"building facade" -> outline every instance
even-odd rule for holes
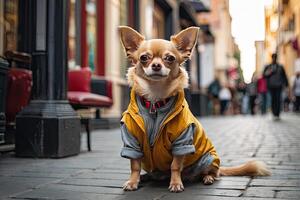
[[[265,50],[266,62],[270,62],[272,53],[275,53],[277,49],[277,40],[278,20],[278,14],[277,9],[278,7],[279,6],[274,3],[269,6],[265,7],[265,39],[264,41],[265,45]]]
[[[265,51],[265,42],[263,41],[255,41],[256,57],[256,65],[255,72],[260,75],[263,72],[265,64],[266,64]]]
[[[8,50],[16,50],[17,48],[18,28],[18,9],[19,11],[18,4],[18,0],[0,0],[0,55],[4,55],[4,52]]]
[[[214,67],[214,76],[218,77],[223,84],[228,83],[228,79],[227,72],[229,68],[234,67],[238,67],[236,58],[234,56],[236,52],[234,51],[238,50],[237,46],[234,41],[231,30],[231,18],[229,10],[229,0],[210,0],[210,12],[204,13],[198,13],[198,20],[200,24],[209,24],[212,33],[214,37],[214,59],[213,63]]]
[[[171,35],[191,25],[197,26],[198,25],[195,19],[195,13],[192,6],[187,1],[167,0],[113,0],[109,1],[101,0],[66,0],[68,3],[68,69],[71,70],[85,67],[89,67],[95,76],[103,76],[113,82],[113,91],[114,103],[111,108],[101,110],[103,117],[113,117],[118,118],[127,106],[128,102],[128,87],[126,79],[126,74],[129,64],[125,56],[119,40],[118,31],[117,27],[121,25],[127,25],[132,27],[144,35],[146,39],[157,38],[169,39]],[[25,50],[17,43],[21,41],[18,36],[20,13],[26,10],[20,8],[21,5],[19,0],[0,0],[0,55],[3,55],[6,50]],[[199,64],[199,53],[197,48],[191,60],[186,67],[192,72],[198,72]],[[199,72],[197,76],[191,78],[193,85],[197,87],[200,83]],[[25,1],[32,2],[30,0]]]
[[[300,8],[300,2],[296,0],[274,0],[272,5],[266,8],[265,9],[265,28],[266,32],[265,39],[265,49],[266,61],[270,62],[271,58],[271,54],[277,52],[279,58],[279,62],[284,65],[287,75],[291,81],[296,69],[300,59]]]
[[[279,16],[278,39],[278,52],[280,61],[284,65],[287,75],[291,80],[294,75],[296,66],[296,61],[300,59],[300,5],[300,1],[294,0],[281,0],[278,2]]]

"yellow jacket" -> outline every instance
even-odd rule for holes
[[[182,89],[178,94],[177,101],[173,110],[168,116],[160,128],[158,133],[155,139],[153,147],[151,148],[149,143],[142,116],[139,115],[139,111],[136,100],[134,88],[132,90],[130,103],[127,110],[123,114],[121,122],[125,123],[129,133],[135,137],[139,143],[144,155],[142,159],[142,168],[147,172],[151,172],[154,170],[165,171],[170,170],[172,159],[172,154],[171,152],[172,144],[181,134],[185,130],[193,123],[196,127],[193,143],[195,147],[195,153],[191,154],[185,156],[184,168],[190,166],[201,158],[205,153],[209,152],[213,156],[214,160],[212,164],[219,169],[220,160],[210,140],[206,135],[204,130],[198,120],[192,114],[184,97],[184,92]]]

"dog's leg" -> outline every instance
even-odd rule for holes
[[[185,189],[184,188],[181,178],[181,173],[183,166],[184,156],[174,156],[173,159],[171,166],[171,178],[170,182],[169,189],[171,192],[181,192]]]
[[[209,185],[213,184],[215,180],[218,180],[219,176],[219,169],[217,169],[217,168],[213,166],[209,166],[205,173],[203,175],[203,182],[205,185]]]
[[[140,180],[141,164],[141,160],[139,159],[132,159],[130,160],[131,166],[131,174],[129,180],[127,181],[123,184],[123,190],[128,191],[133,191],[138,189],[138,185]]]

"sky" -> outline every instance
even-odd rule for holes
[[[229,8],[232,19],[232,34],[241,51],[241,66],[244,73],[244,77],[246,82],[250,82],[252,75],[255,70],[255,40],[264,40],[265,35],[264,12],[264,7],[267,5],[271,5],[273,0],[229,0]]]

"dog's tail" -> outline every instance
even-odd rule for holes
[[[230,167],[220,167],[220,175],[223,176],[268,176],[272,174],[264,162],[258,161],[249,161],[244,164],[238,166]]]

